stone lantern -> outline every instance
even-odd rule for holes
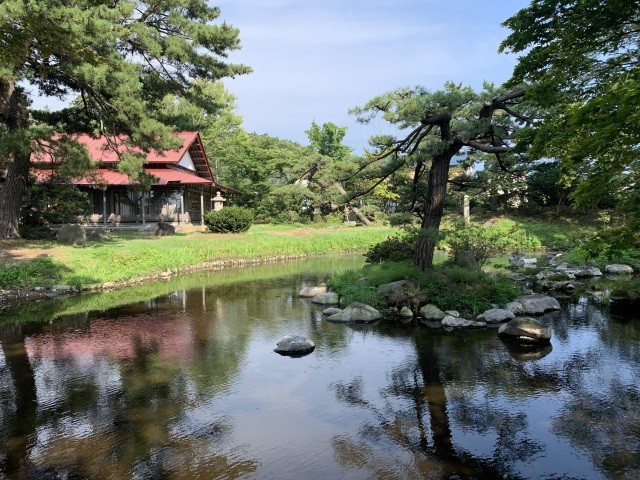
[[[212,199],[213,203],[213,210],[215,211],[219,211],[223,208],[224,204],[227,200],[222,196],[220,191],[216,192],[216,196]]]

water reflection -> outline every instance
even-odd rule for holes
[[[0,478],[185,478],[611,478],[636,478],[640,473],[640,386],[640,334],[637,321],[609,319],[606,311],[582,299],[566,300],[562,312],[543,318],[554,327],[553,345],[540,351],[522,352],[499,340],[495,329],[449,333],[383,323],[356,329],[325,322],[319,308],[295,295],[303,287],[326,277],[326,272],[361,262],[343,259],[319,268],[317,264],[289,266],[248,277],[209,278],[196,287],[183,278],[181,288],[158,295],[136,291],[140,301],[129,305],[96,298],[92,302],[113,307],[63,315],[53,322],[11,322],[0,325]],[[271,350],[283,335],[300,333],[312,339],[317,350],[302,358],[281,357]],[[60,304],[68,313],[72,304]]]

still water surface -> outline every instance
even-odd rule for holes
[[[129,299],[122,292],[70,300],[43,312],[51,321],[42,322],[43,309],[26,310],[22,318],[3,318],[0,327],[0,479],[181,479],[244,478],[305,479],[436,478],[640,479],[640,319],[611,319],[605,310],[580,297],[563,301],[563,312],[544,318],[553,325],[552,348],[532,354],[510,351],[493,329],[464,332],[448,332],[386,324],[358,327],[330,324],[323,319],[320,308],[296,296],[299,289],[325,279],[328,272],[361,265],[359,257],[336,257],[269,266],[214,272],[129,291]],[[271,351],[283,335],[301,333],[315,341],[316,351],[302,358],[283,357]]]

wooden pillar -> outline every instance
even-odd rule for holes
[[[184,215],[184,201],[185,197],[184,192],[184,187],[180,186],[180,213],[178,217],[178,224],[180,224],[182,219]]]
[[[200,223],[202,227],[204,224],[204,189],[202,186],[200,189],[200,207],[201,219]]]
[[[143,228],[146,224],[145,211],[145,204],[146,192],[143,191],[142,193],[141,204],[142,222]]]
[[[107,204],[106,189],[105,187],[102,191],[103,211],[103,226],[105,226],[106,228],[107,216]]]

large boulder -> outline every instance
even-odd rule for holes
[[[584,268],[578,270],[578,271],[574,272],[574,276],[577,278],[588,278],[593,277],[602,276],[602,272],[596,267],[582,267]]]
[[[57,242],[61,244],[79,246],[85,244],[87,239],[85,230],[83,226],[79,224],[64,224],[59,230],[57,234]]]
[[[551,328],[538,320],[528,317],[519,317],[504,324],[499,327],[498,332],[499,337],[508,340],[512,340],[519,343],[534,344],[546,344],[550,343],[552,332]]]
[[[631,266],[623,264],[611,264],[606,266],[605,267],[605,273],[618,275],[621,274],[632,274],[635,272]]]
[[[342,309],[335,307],[328,307],[322,311],[322,314],[328,316],[336,314],[341,312],[343,310]]]
[[[422,318],[427,321],[439,321],[443,319],[446,315],[446,314],[436,306],[432,304],[427,304],[420,308],[419,313]]]
[[[339,303],[339,297],[338,293],[334,292],[326,292],[317,295],[311,298],[311,302],[318,304],[325,305],[331,305]]]
[[[397,281],[380,285],[377,289],[377,293],[380,295],[389,295],[395,292],[399,292],[402,293],[405,287],[409,283],[405,280]]]
[[[358,302],[354,302],[340,312],[330,316],[326,319],[329,321],[339,323],[369,323],[381,319],[382,315],[378,310],[371,306]]]
[[[95,228],[93,229],[85,229],[86,235],[86,239],[89,241],[98,241],[111,240],[110,231],[100,228]]]
[[[521,303],[517,302],[510,302],[505,305],[505,309],[510,311],[515,315],[520,315],[524,314],[524,309]]]
[[[486,327],[486,322],[473,321],[458,317],[454,317],[450,315],[446,315],[441,322],[442,327],[449,328],[481,328]]]
[[[174,235],[176,234],[176,230],[174,226],[168,223],[164,222],[158,222],[156,226],[155,232],[155,236],[167,236]]]
[[[312,286],[304,287],[299,293],[299,297],[307,298],[311,298],[321,294],[327,292],[326,284],[322,283],[316,286]]]
[[[307,338],[301,335],[287,335],[277,342],[277,345],[274,351],[282,355],[297,356],[301,356],[312,352],[315,348],[315,344]]]
[[[490,324],[501,323],[506,322],[515,318],[515,314],[511,310],[507,309],[492,308],[492,309],[487,310],[476,317],[477,321],[485,322]]]
[[[541,315],[550,311],[560,310],[560,304],[555,298],[540,294],[532,294],[528,295],[522,295],[513,300],[515,302],[520,303],[523,308],[523,313],[526,315]]]

